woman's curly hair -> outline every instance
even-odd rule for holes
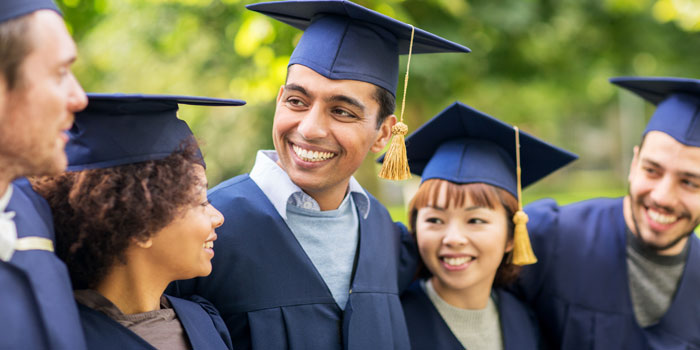
[[[47,200],[52,210],[56,235],[56,254],[67,264],[74,289],[94,289],[116,263],[126,263],[126,251],[130,244],[137,240],[146,240],[173,221],[183,207],[196,200],[197,188],[202,185],[192,164],[200,160],[195,143],[191,144],[161,160],[154,160],[102,169],[94,169],[65,173],[57,176],[32,179],[33,188]]]

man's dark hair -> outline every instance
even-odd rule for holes
[[[393,94],[387,90],[381,87],[376,86],[375,93],[373,97],[378,102],[380,107],[379,112],[377,118],[377,129],[380,127],[386,118],[394,113],[395,109],[395,98]]]
[[[642,136],[641,141],[638,147],[639,147],[640,152],[641,150],[647,135],[647,133],[644,133]]]
[[[26,15],[0,23],[0,75],[5,79],[7,91],[13,90],[21,80],[20,68],[24,59],[28,56],[32,49],[31,36],[31,15]]]

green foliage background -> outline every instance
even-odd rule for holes
[[[625,193],[627,169],[633,149],[653,108],[606,82],[609,77],[624,75],[648,75],[698,77],[700,50],[700,2],[694,0],[389,0],[357,0],[358,3],[470,47],[472,54],[417,55],[413,57],[405,117],[410,129],[414,129],[457,99],[580,155],[580,160],[525,191],[525,201],[549,195],[564,203],[598,195],[615,196]],[[241,108],[182,107],[180,114],[203,142],[210,184],[214,185],[227,178],[250,171],[257,149],[273,147],[270,136],[276,94],[284,81],[287,61],[302,32],[245,9],[248,1],[230,0],[57,0],[78,46],[80,57],[74,71],[87,91],[185,94],[244,99],[249,104]],[[410,198],[418,182],[396,184],[376,179],[377,167],[370,156],[355,176],[363,185],[393,207],[392,212],[402,218],[403,198]]]

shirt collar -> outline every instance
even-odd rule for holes
[[[6,191],[5,192],[1,197],[0,195],[0,213],[3,213],[7,207],[11,198],[13,190],[12,184],[9,184]]]
[[[261,150],[257,152],[255,164],[250,173],[250,177],[260,188],[273,205],[280,216],[286,221],[286,207],[290,197],[300,192],[303,196],[308,196],[308,200],[314,200],[304,193],[302,189],[292,182],[287,173],[277,164],[279,158],[275,150]],[[349,183],[349,193],[353,194],[353,198],[356,206],[363,218],[367,218],[370,208],[370,204],[369,197],[354,177],[351,177]]]

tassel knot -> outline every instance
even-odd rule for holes
[[[408,132],[408,128],[406,124],[402,122],[397,122],[392,128],[392,135],[400,135],[405,136]]]
[[[379,176],[379,177],[390,180],[405,180],[411,178],[411,176],[406,154],[405,138],[404,138],[408,131],[407,125],[402,122],[397,122],[392,128],[393,137],[389,148],[385,156]]]

